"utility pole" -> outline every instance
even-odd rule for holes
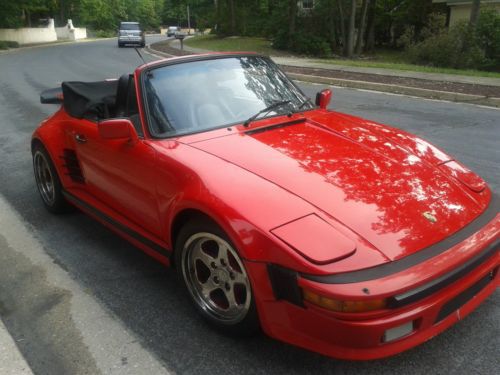
[[[190,28],[191,30],[190,21],[190,12],[189,5],[187,5],[187,13],[188,29],[188,34],[190,34]]]

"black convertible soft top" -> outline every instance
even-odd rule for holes
[[[92,118],[105,118],[109,117],[109,107],[114,105],[116,97],[118,80],[108,80],[110,81],[88,82],[81,82],[75,81],[62,83],[63,99],[63,105],[66,112],[71,116],[77,118],[89,117]]]

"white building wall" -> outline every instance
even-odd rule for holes
[[[75,28],[73,25],[71,20],[68,20],[68,24],[64,27],[56,28],[54,26],[54,20],[50,19],[47,27],[33,28],[5,29],[0,29],[0,40],[7,41],[13,41],[19,43],[20,45],[53,42],[59,40],[72,40],[85,39],[87,36],[86,28]]]

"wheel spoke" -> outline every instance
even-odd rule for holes
[[[239,309],[239,306],[236,300],[234,293],[234,288],[229,289],[231,290],[224,290],[224,293],[229,305],[228,311],[229,310]]]
[[[212,263],[214,262],[214,258],[213,258],[209,255],[203,251],[202,246],[203,242],[199,241],[193,250],[194,260],[197,261],[201,261],[207,268],[211,269],[212,267]]]
[[[247,278],[241,273],[237,271],[233,271],[232,274],[233,275],[232,282],[233,286],[235,284],[239,284],[246,285],[247,281]]]
[[[218,243],[219,247],[217,258],[218,263],[224,266],[230,266],[229,261],[228,252],[229,250],[224,244]]]
[[[201,285],[201,290],[203,295],[206,299],[210,300],[212,299],[211,294],[211,293],[220,288],[220,286],[214,282],[212,277],[210,277],[205,283]]]

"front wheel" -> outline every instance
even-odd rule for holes
[[[225,234],[219,227],[207,220],[187,224],[181,231],[176,242],[176,265],[178,274],[198,310],[204,318],[217,328],[229,334],[244,336],[255,333],[258,329],[259,325],[255,303],[248,275],[238,253]]]
[[[71,211],[73,208],[65,199],[62,192],[63,189],[56,170],[48,153],[42,145],[38,143],[33,148],[33,165],[36,184],[45,207],[50,211],[54,213],[65,213]]]

